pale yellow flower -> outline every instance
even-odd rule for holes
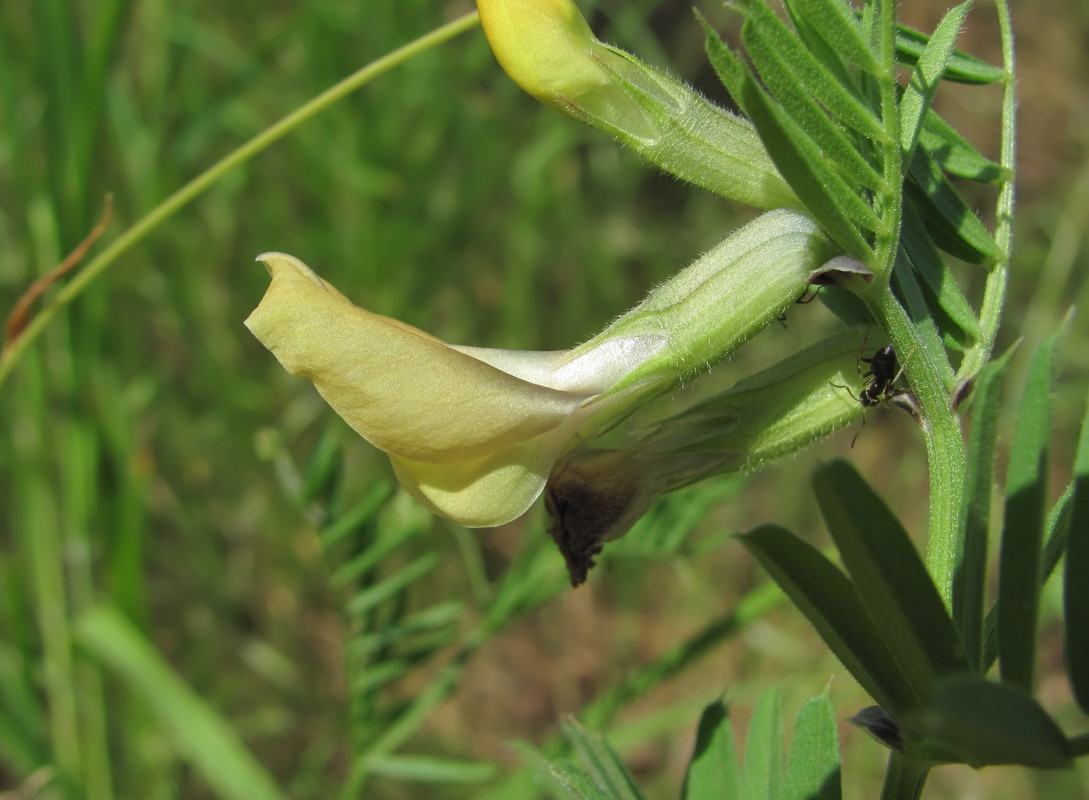
[[[362,436],[389,455],[400,484],[431,509],[467,526],[496,526],[520,516],[540,494],[555,460],[589,437],[614,424],[641,403],[701,371],[776,317],[803,289],[826,246],[815,224],[803,214],[783,210],[769,213],[742,228],[670,280],[588,342],[565,352],[523,352],[452,346],[410,326],[357,307],[295,257],[273,252],[261,256],[272,277],[270,289],[245,324],[291,373],[309,379],[338,414]]]
[[[388,454],[402,485],[432,509],[467,526],[500,525],[520,515],[538,496],[555,459],[576,440],[579,427],[596,414],[606,413],[623,397],[619,393],[607,401],[601,396],[632,363],[639,363],[664,340],[635,336],[613,340],[583,354],[506,351],[451,347],[418,329],[357,307],[295,257],[273,252],[261,256],[273,279],[265,298],[245,323],[289,372],[311,380],[328,403],[363,437]]]

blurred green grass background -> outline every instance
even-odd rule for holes
[[[339,791],[352,772],[352,730],[390,718],[457,657],[439,641],[419,671],[382,688],[379,708],[354,703],[351,645],[362,629],[345,609],[353,581],[337,579],[351,546],[329,547],[318,531],[391,480],[387,460],[352,435],[304,382],[289,377],[240,324],[268,284],[255,255],[277,249],[299,256],[356,301],[458,343],[522,349],[566,348],[589,336],[752,213],[659,175],[600,135],[532,102],[501,73],[477,29],[369,85],[232,174],[146,239],[53,322],[0,391],[0,699],[0,790],[30,790],[51,761],[122,797],[210,797],[204,774],[182,757],[147,702],[72,630],[82,611],[104,601],[120,610],[245,743],[290,797],[325,797]],[[96,4],[42,0],[0,6],[0,309],[71,250],[94,224],[108,191],[116,198],[111,238],[220,156],[357,67],[471,8],[470,3],[417,0],[283,4],[103,0]],[[848,456],[864,470],[917,533],[924,525],[925,459],[907,416],[875,413],[852,452],[848,432],[745,482],[724,480],[683,493],[664,505],[658,522],[693,531],[692,546],[657,549],[626,539],[589,587],[560,593],[479,644],[458,675],[457,686],[409,736],[407,752],[519,765],[506,741],[549,739],[562,713],[573,712],[727,613],[764,577],[726,535],[767,521],[784,524],[825,545],[808,488],[808,471],[819,457]],[[1082,0],[1044,0],[1014,8],[1021,70],[1020,182],[1016,253],[1003,341],[1043,339],[1073,302],[1085,305],[1089,182],[1089,12]],[[797,615],[779,606],[605,721],[651,797],[675,797],[700,706],[727,689],[742,722],[760,690],[782,684],[788,715],[828,684],[844,717],[866,701]],[[485,599],[527,547],[558,588],[563,566],[543,534],[540,509],[505,529],[465,533],[396,499],[384,507],[388,524],[421,531],[410,554],[440,553],[439,566],[405,604],[463,601],[466,620],[484,617]],[[599,34],[728,102],[705,65],[701,33],[686,2],[582,3]],[[1067,775],[941,770],[931,780],[933,797],[1082,797],[1089,791],[1085,768]],[[1088,326],[1080,315],[1066,341],[1056,440],[1056,484],[1064,481],[1089,370]],[[721,368],[737,377],[815,338],[830,322],[815,305],[800,308]],[[949,91],[938,106],[989,153],[996,151],[999,93],[976,89]],[[884,758],[878,747],[843,725],[847,796],[875,796]],[[478,797],[482,785],[420,786],[377,771],[362,797]],[[1050,710],[1069,706],[1055,628],[1042,644],[1041,698]],[[962,46],[994,61],[998,48],[992,9],[975,11]],[[930,0],[903,9],[907,22],[931,29],[944,7]],[[737,21],[715,3],[700,8],[726,32]],[[56,797],[81,795],[55,781]]]

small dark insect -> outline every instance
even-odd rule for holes
[[[863,378],[872,378],[871,383],[860,392],[858,399],[863,406],[870,407],[875,407],[896,394],[903,394],[906,390],[896,388],[896,384],[902,375],[903,369],[899,364],[893,347],[889,345],[877,350],[871,358],[860,358],[861,362],[869,364],[869,370],[859,376]]]
[[[809,285],[794,302],[797,304],[805,305],[810,303],[815,300],[820,290],[821,286],[819,285],[814,289]],[[785,322],[787,317],[786,309],[777,317],[777,321],[786,328]]]
[[[909,389],[897,385],[903,375],[904,367],[899,363],[894,349],[890,344],[879,349],[869,358],[863,357],[860,352],[859,361],[870,366],[866,372],[861,372],[861,366],[857,367],[861,379],[870,381],[856,396],[849,387],[837,384],[831,384],[837,388],[843,388],[864,407],[860,429],[851,441],[852,449],[866,423],[865,409],[877,407],[888,401],[900,398],[906,401],[903,405],[915,415],[913,398]],[[862,349],[866,348],[864,339]]]

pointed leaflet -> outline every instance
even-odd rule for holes
[[[842,795],[838,738],[834,712],[827,691],[821,696],[811,699],[805,703],[795,719],[794,732],[786,773],[784,799],[789,800],[840,800]]]
[[[1066,544],[1069,537],[1073,508],[1074,484],[1070,482],[1064,492],[1049,511],[1045,525],[1045,543],[1043,549],[1041,569],[1041,585],[1046,584],[1066,551]],[[997,633],[998,603],[994,602],[989,610],[984,620],[981,671],[986,672],[992,667],[998,657],[998,637]]]
[[[954,50],[949,60],[944,77],[949,81],[972,84],[987,84],[1002,81],[1007,77],[1005,71],[959,50]],[[902,25],[897,25],[897,61],[908,66],[914,65],[923,54],[930,39],[929,35]]]
[[[905,164],[910,164],[924,116],[928,112],[953,50],[953,46],[972,0],[967,0],[946,13],[918,59],[908,85],[905,89],[900,101],[901,149]]]
[[[906,198],[915,204],[929,232],[937,245],[950,254],[968,262],[985,265],[995,263],[1003,256],[989,232],[938,166],[924,150],[916,149],[909,170],[911,180],[906,184]]]
[[[704,800],[708,798],[740,798],[742,780],[732,726],[727,705],[721,699],[706,706],[701,715],[692,757],[687,768],[681,800]]]
[[[940,680],[925,706],[910,715],[912,722],[929,741],[956,754],[967,763],[977,768],[988,765],[1015,764],[1041,768],[1062,768],[1071,766],[1072,759],[1069,744],[1059,727],[1031,696],[1014,686],[990,681],[980,675],[956,675]]]
[[[1059,333],[1046,340],[1033,356],[1019,409],[1006,478],[1006,504],[1004,517],[999,570],[999,592],[997,610],[998,651],[1002,678],[1031,693],[1033,683],[1041,580],[1041,558],[1048,470],[1047,464],[1051,421],[1052,390]]]
[[[926,350],[926,357],[939,369],[945,386],[951,389],[954,381],[954,374],[943,341],[943,332],[939,330],[938,323],[943,319],[942,315],[933,313],[929,303],[927,294],[923,289],[902,244],[897,250],[893,273],[893,286],[897,296],[905,306],[915,326],[921,347]],[[914,351],[903,355],[902,361],[906,362],[916,356]]]
[[[929,236],[915,208],[907,204],[904,208],[902,228],[902,242],[914,270],[922,279],[930,293],[930,298],[939,310],[968,337],[977,340],[981,333],[978,321],[973,310],[964,295],[952,272]]]
[[[861,186],[880,191],[886,187],[881,176],[861,154],[854,135],[848,136],[848,132],[830,118],[819,104],[798,80],[795,67],[784,59],[781,54],[768,44],[766,37],[756,32],[748,40],[748,52],[759,72],[763,83],[785,111],[812,140],[828,161],[857,190]]]
[[[1074,695],[1083,712],[1089,713],[1089,611],[1089,501],[1089,405],[1087,405],[1075,461],[1073,485],[1073,504],[1065,567],[1064,598],[1065,626],[1065,651],[1068,671]]]
[[[848,578],[819,551],[784,529],[766,524],[739,538],[810,622],[837,658],[874,700],[894,714],[920,703],[921,695],[909,682]]]
[[[996,162],[987,158],[956,130],[931,109],[926,115],[919,136],[919,144],[942,170],[949,174],[978,182],[997,183],[1010,177],[1009,172]]]
[[[863,603],[914,686],[926,692],[938,676],[967,669],[960,643],[940,597],[913,544],[898,520],[858,473],[845,461],[834,461],[819,468],[814,475],[814,485],[822,514]]]
[[[562,724],[563,733],[572,749],[580,760],[597,787],[609,797],[618,800],[642,800],[642,795],[634,779],[622,761],[601,736],[589,732],[572,717],[566,717]]]
[[[792,21],[799,30],[802,24],[807,24],[829,45],[829,49],[859,68],[872,74],[878,74],[880,67],[862,34],[858,19],[854,16],[848,3],[841,0],[787,0],[786,5]]]
[[[847,91],[855,93],[858,89],[858,80],[853,69],[843,60],[843,54],[832,47],[825,37],[828,33],[821,22],[798,12],[795,1],[786,0],[785,5],[796,34],[803,44],[834,78],[842,84]]]
[[[617,799],[600,789],[586,773],[567,760],[550,760],[536,748],[525,742],[514,742],[511,746],[523,760],[532,766],[536,772],[546,782],[552,796],[564,800],[615,800]]]
[[[1012,350],[984,368],[978,378],[973,400],[968,452],[965,500],[962,509],[962,534],[958,538],[953,593],[953,619],[964,647],[967,660],[972,668],[981,671],[983,610],[986,591],[988,534],[991,514],[991,499],[994,483],[997,436],[1003,386]]]
[[[707,53],[713,67],[734,98],[757,127],[776,165],[810,213],[837,244],[863,262],[869,261],[870,247],[855,224],[856,214],[868,216],[872,228],[875,218],[872,211],[824,160],[807,135],[776,105],[714,31],[705,25]]]
[[[887,141],[886,133],[879,117],[857,92],[852,92],[834,79],[816,58],[762,0],[740,0],[746,19],[742,34],[746,47],[750,49],[750,39],[756,35],[763,36],[767,46],[776,50],[784,61],[793,65],[796,77],[815,98],[836,119],[874,141],[882,142]]]
[[[783,735],[781,697],[778,690],[773,688],[763,693],[756,704],[746,734],[743,772],[744,778],[744,791],[742,796],[747,800],[778,800],[781,796],[781,788],[783,776]]]

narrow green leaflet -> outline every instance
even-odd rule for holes
[[[852,69],[843,58],[846,54],[835,49],[826,39],[827,32],[823,30],[822,20],[814,19],[799,13],[791,0],[786,0],[785,5],[796,34],[805,46],[824,67],[830,75],[842,84],[847,91],[852,92],[857,91],[858,81]]]
[[[905,165],[910,163],[914,152],[919,132],[950,59],[955,42],[972,0],[967,1],[949,10],[943,17],[917,61],[908,85],[904,91],[900,104],[900,118],[901,132],[900,143]]]
[[[343,426],[339,424],[331,424],[324,429],[313,450],[303,475],[303,484],[300,491],[301,499],[306,503],[310,503],[328,498],[341,475],[339,470]]]
[[[862,35],[858,20],[851,11],[850,5],[842,0],[789,0],[786,4],[792,21],[799,28],[801,19],[808,23],[833,52],[870,74],[877,74],[880,70],[877,60]]]
[[[109,670],[146,705],[178,752],[219,797],[240,800],[282,800],[286,798],[270,776],[236,736],[229,722],[214,711],[193,689],[186,685],[141,633],[113,608],[102,606],[88,609],[77,618],[75,626],[77,640],[87,653]]]
[[[1045,515],[1053,380],[1059,339],[1057,333],[1043,343],[1033,357],[1025,384],[1010,452],[1006,483],[1006,499],[1000,556],[997,629],[1000,670],[1002,678],[1031,693],[1034,675],[1041,575],[1041,550]]]
[[[988,535],[991,515],[991,500],[994,484],[997,438],[1003,388],[1012,350],[984,368],[978,377],[972,406],[971,431],[968,442],[966,491],[959,548],[955,555],[956,561],[953,598],[953,618],[970,665],[975,670],[982,671],[983,607],[986,591]]]
[[[782,796],[787,800],[840,800],[842,795],[839,744],[834,711],[827,693],[820,697],[811,699],[804,704],[795,719],[794,732],[785,778],[785,790]]]
[[[345,606],[346,613],[351,616],[359,616],[372,610],[380,604],[400,593],[438,566],[441,559],[440,554],[432,552],[421,556],[380,581],[356,593]]]
[[[323,547],[328,550],[347,537],[356,532],[373,519],[384,504],[393,495],[393,487],[388,483],[376,481],[358,502],[345,512],[336,516],[320,533]]]
[[[919,704],[921,696],[916,686],[910,683],[848,578],[818,550],[779,526],[764,525],[739,538],[804,615],[843,665],[876,702],[894,714]]]
[[[872,211],[827,163],[809,137],[776,105],[714,31],[707,28],[707,54],[720,78],[760,132],[777,167],[804,205],[831,238],[846,251],[865,263],[869,261],[870,247],[858,229],[857,214],[865,216],[871,230],[877,223]]]
[[[1071,483],[1049,511],[1045,526],[1045,540],[1041,568],[1041,586],[1047,583],[1066,550],[1072,515],[1075,484]],[[984,620],[981,671],[985,673],[992,667],[998,657],[997,630],[997,601],[990,608]]]
[[[455,601],[448,601],[415,613],[389,625],[383,625],[380,629],[362,634],[353,640],[351,646],[354,653],[360,656],[366,656],[383,650],[394,645],[418,644],[412,638],[425,634],[441,633],[439,640],[456,637],[460,621],[464,618],[465,608],[463,603]],[[429,638],[432,644],[431,650],[438,646],[438,641]]]
[[[744,790],[741,796],[746,800],[780,800],[783,777],[783,735],[781,696],[776,688],[763,693],[755,706],[746,734],[743,772],[744,776]]]
[[[944,172],[978,182],[991,183],[998,183],[1009,178],[1009,172],[996,162],[987,158],[955,129],[931,109],[924,117],[923,125],[919,133],[919,145]]]
[[[906,198],[915,203],[923,221],[937,245],[947,252],[967,262],[986,265],[993,264],[1001,258],[1001,252],[990,233],[937,165],[926,152],[917,148],[909,169],[911,179],[906,185]]]
[[[1065,627],[1065,654],[1074,696],[1082,711],[1089,713],[1089,404],[1087,406],[1075,459],[1073,485],[1073,499],[1065,568],[1064,597]]]
[[[532,766],[538,775],[542,777],[552,795],[560,800],[618,800],[598,787],[588,775],[572,763],[566,760],[551,761],[534,747],[524,742],[516,742],[511,745],[523,760]]]
[[[741,0],[740,4],[746,17],[741,36],[747,49],[751,51],[751,41],[756,33],[765,38],[766,46],[776,49],[784,61],[793,65],[795,76],[824,108],[836,119],[870,139],[879,142],[887,141],[886,133],[879,117],[858,92],[853,92],[831,77],[814,55],[808,51],[796,36],[762,0]]]
[[[958,50],[954,50],[949,60],[944,77],[949,81],[972,84],[987,84],[1002,81],[1007,77],[1005,71]],[[929,35],[906,26],[897,25],[897,60],[902,64],[913,66],[923,54],[930,39]]]
[[[952,272],[926,232],[925,227],[915,208],[910,205],[904,205],[901,239],[912,266],[929,290],[937,308],[968,337],[976,340],[981,334],[978,319],[963,293]]]
[[[707,800],[711,798],[740,798],[742,781],[732,726],[727,705],[719,700],[708,705],[701,714],[692,757],[688,765],[682,795],[683,800]]]
[[[642,795],[634,779],[622,761],[603,738],[586,730],[572,717],[566,717],[562,724],[563,734],[595,784],[606,796],[620,800],[642,800]]]
[[[828,162],[849,182],[856,187],[863,186],[875,190],[885,189],[884,179],[860,153],[856,142],[849,138],[846,131],[836,124],[798,81],[795,67],[783,59],[782,55],[768,44],[766,37],[756,32],[749,43],[748,52],[758,70],[764,84],[784,110],[813,141]]]
[[[986,765],[1017,764],[1041,768],[1062,768],[1071,766],[1072,760],[1069,744],[1057,725],[1030,695],[1009,684],[990,681],[979,675],[957,675],[940,680],[925,706],[911,715],[911,721],[929,741],[956,754],[966,763],[978,768]]]
[[[439,785],[458,785],[483,783],[494,779],[499,771],[497,765],[490,762],[461,760],[415,755],[387,755],[370,757],[367,761],[368,770],[375,775],[398,780]]]
[[[934,313],[927,293],[922,286],[902,245],[898,248],[893,271],[893,285],[894,289],[908,311],[917,331],[921,346],[926,352],[926,357],[939,368],[946,388],[952,389],[954,381],[954,373],[943,342],[943,335],[946,331],[939,330],[938,323],[945,320],[942,314]],[[921,353],[909,352],[902,357],[904,362],[917,356],[923,357]]]
[[[925,693],[937,676],[968,669],[961,646],[937,590],[912,542],[896,517],[856,471],[846,461],[838,460],[819,467],[814,474],[815,491],[824,519],[863,603],[914,686]]]

